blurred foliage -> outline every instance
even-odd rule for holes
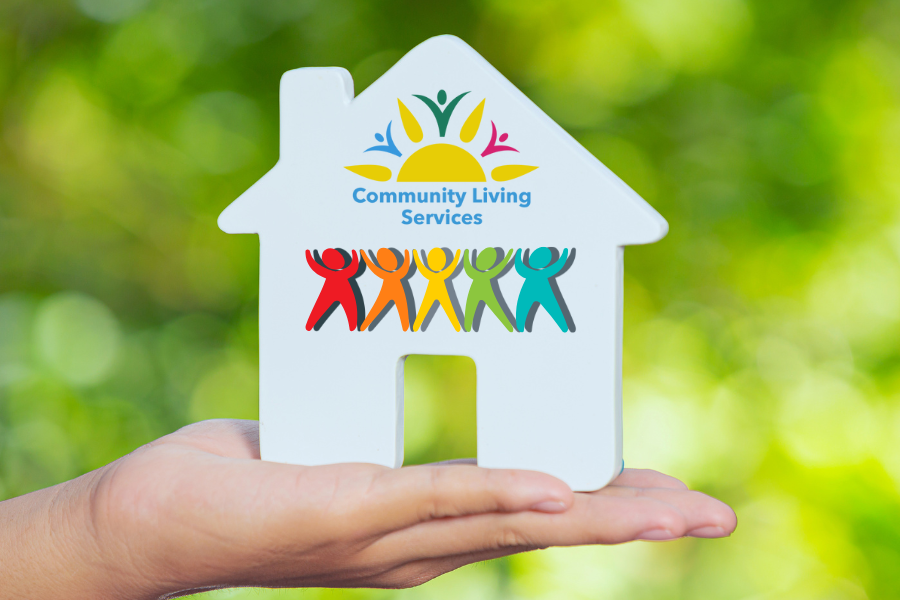
[[[78,476],[194,419],[256,416],[258,243],[254,236],[225,236],[216,227],[217,213],[271,167],[277,159],[278,83],[281,72],[303,66],[348,66],[361,91],[418,42],[443,32],[464,38],[668,218],[672,231],[661,243],[627,250],[624,403],[626,464],[661,469],[735,505],[741,525],[731,539],[553,550],[468,567],[410,591],[222,591],[215,598],[648,598],[900,598],[900,143],[900,2],[884,0],[561,0],[498,0],[443,5],[397,0],[4,0],[0,5],[0,499]],[[474,453],[474,368],[467,359],[419,357],[408,362],[407,455],[414,463]]]

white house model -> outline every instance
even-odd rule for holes
[[[260,234],[260,430],[262,459],[308,465],[364,461],[398,468],[403,462],[403,366],[406,355],[468,355],[477,367],[477,463],[483,467],[540,470],[559,477],[576,490],[595,490],[609,483],[622,469],[621,363],[624,245],[655,242],[667,234],[667,221],[465,43],[448,35],[425,40],[355,99],[350,74],[342,68],[304,68],[286,72],[281,81],[280,157],[277,165],[222,213],[218,222],[223,232]]]

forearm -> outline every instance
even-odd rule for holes
[[[91,516],[90,489],[98,473],[94,472],[75,480],[0,503],[0,599],[92,598],[97,600],[131,598],[152,598],[154,594],[114,567],[95,535]]]

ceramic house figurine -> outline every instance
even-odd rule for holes
[[[559,477],[576,490],[595,490],[609,483],[622,469],[621,364],[624,246],[658,241],[667,233],[667,221],[465,43],[450,35],[425,40],[355,99],[350,74],[342,68],[302,68],[285,73],[280,88],[280,158],[275,167],[221,213],[218,223],[224,232],[260,235],[260,427],[262,459],[308,465],[364,461],[398,468],[403,463],[403,363],[410,354],[467,355],[476,364],[478,464],[485,467],[539,470]]]

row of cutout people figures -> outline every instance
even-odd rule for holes
[[[413,332],[423,327],[436,302],[443,309],[456,331],[460,331],[461,326],[448,285],[448,279],[456,272],[460,259],[460,249],[450,261],[450,252],[440,248],[433,248],[426,254],[404,250],[402,257],[396,249],[381,248],[371,257],[361,249],[362,263],[355,249],[349,254],[341,248],[328,248],[319,256],[317,252],[306,251],[306,259],[311,269],[326,280],[307,319],[306,330],[318,331],[339,305],[343,308],[351,331],[373,329],[393,304],[399,314],[403,330],[408,331],[411,320]],[[541,247],[523,257],[522,249],[516,250],[513,263],[517,272],[524,280],[517,300],[514,320],[508,315],[498,286],[492,285],[493,281],[506,272],[513,253],[512,248],[504,255],[489,247],[473,253],[474,261],[470,261],[468,248],[462,256],[463,269],[472,280],[465,306],[463,329],[470,331],[482,306],[488,307],[508,331],[524,331],[538,308],[543,307],[563,332],[570,331],[571,317],[557,286],[551,281],[568,267],[569,249],[565,249],[558,258],[555,249]],[[375,302],[366,315],[362,294],[355,280],[365,271],[366,265],[383,283]],[[419,311],[412,312],[413,297],[408,282],[414,264],[428,282]]]

